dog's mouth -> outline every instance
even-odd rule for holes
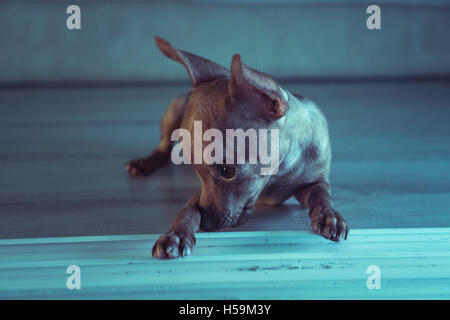
[[[200,229],[207,231],[216,231],[223,228],[236,227],[247,221],[249,217],[252,213],[253,204],[249,202],[242,209],[242,210],[237,212],[229,210],[225,210],[212,212],[206,212],[201,209],[202,216],[201,220]]]

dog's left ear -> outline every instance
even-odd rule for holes
[[[229,71],[225,68],[212,61],[194,54],[174,48],[167,40],[154,35],[154,39],[161,52],[169,58],[183,65],[186,69],[191,79],[193,87],[195,87],[203,83],[208,82],[223,77],[229,77]]]
[[[288,96],[271,77],[255,70],[247,66],[241,62],[240,56],[237,54],[233,56],[231,67],[231,74],[229,84],[229,94],[232,99],[251,99],[254,105],[258,107],[257,113],[263,118],[269,121],[278,120],[284,116],[288,107]]]

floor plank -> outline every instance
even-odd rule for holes
[[[0,299],[26,298],[37,299],[272,299],[450,299],[450,228],[404,228],[400,229],[353,229],[347,242],[333,243],[309,232],[301,231],[269,231],[202,233],[198,235],[197,245],[192,256],[176,260],[164,261],[150,258],[150,248],[159,235],[139,235],[10,239],[0,240]],[[81,290],[68,290],[65,284],[69,275],[65,272],[69,265],[78,265],[81,271]],[[368,276],[367,268],[372,265],[379,266],[381,289],[368,290],[367,283]]]

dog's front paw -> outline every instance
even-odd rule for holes
[[[187,256],[191,254],[192,249],[196,242],[196,237],[192,234],[185,234],[174,232],[169,232],[160,237],[156,242],[152,250],[152,256],[158,258],[162,259],[183,257]]]
[[[327,239],[337,242],[342,239],[346,240],[348,235],[349,227],[347,223],[338,212],[331,208],[325,208],[319,207],[314,209],[310,212],[311,224],[314,231],[322,236]]]
[[[128,172],[132,175],[136,177],[141,177],[150,175],[155,169],[147,158],[144,158],[140,159],[136,159],[131,161],[127,163],[125,167]]]
[[[158,168],[162,166],[167,163],[169,159],[170,153],[162,152],[157,150],[152,153],[149,157],[145,158],[136,159],[131,161],[126,164],[125,169],[132,175],[136,177],[142,177],[147,176],[151,174]]]

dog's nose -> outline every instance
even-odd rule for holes
[[[220,223],[224,228],[229,227],[235,224],[236,217],[239,215],[235,214],[232,214],[234,213],[230,210],[225,210],[220,213],[221,219]]]
[[[232,227],[236,225],[240,219],[241,213],[230,209],[219,209],[209,210],[201,209],[201,213],[202,215],[201,219],[200,228],[205,231],[215,231],[224,228],[228,227]]]

